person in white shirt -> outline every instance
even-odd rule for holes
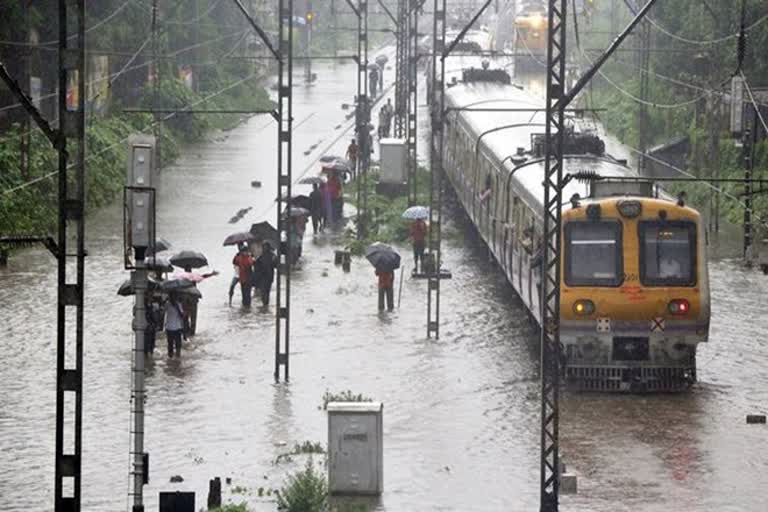
[[[659,264],[659,274],[661,278],[677,278],[681,277],[681,266],[679,262],[675,259],[668,256],[664,256],[661,260]]]
[[[181,344],[184,327],[184,309],[174,293],[171,293],[165,308],[165,328],[167,337],[168,349],[168,357],[173,358],[174,352],[178,358],[181,354]]]

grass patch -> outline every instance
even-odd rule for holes
[[[327,389],[323,396],[323,410],[327,410],[328,403],[333,402],[373,402],[372,398],[367,397],[362,394],[355,394],[350,390],[346,390],[339,393],[331,393]]]
[[[295,444],[293,449],[289,452],[281,454],[275,459],[274,464],[278,464],[282,462],[293,462],[293,456],[307,454],[325,454],[326,450],[320,442],[313,443],[310,441],[306,441],[301,444]]]
[[[325,476],[315,469],[314,462],[311,457],[306,464],[304,469],[290,476],[287,484],[277,495],[278,510],[289,512],[324,512],[329,510],[328,501],[328,486]]]

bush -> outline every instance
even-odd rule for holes
[[[277,497],[278,510],[290,512],[324,512],[328,510],[328,487],[325,477],[316,471],[311,456],[306,465],[305,469],[289,477],[288,485],[281,490]]]

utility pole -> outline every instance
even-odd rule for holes
[[[53,237],[45,237],[46,245],[57,260],[57,310],[55,444],[54,512],[81,512],[83,338],[85,242],[84,216],[85,201],[85,0],[58,0],[58,126],[54,129],[36,107],[23,89],[0,61],[0,78],[29,114],[58,153],[58,240],[54,242]],[[65,396],[71,396],[74,407],[73,416],[65,417]],[[70,39],[68,31],[70,18],[74,16],[75,37]],[[70,339],[74,333],[74,356],[67,357],[68,349],[72,348]],[[65,427],[74,431],[65,436]],[[71,92],[71,104],[66,102]]]
[[[410,0],[409,7],[408,27],[409,31],[407,43],[409,60],[407,81],[408,87],[407,147],[408,151],[407,171],[408,175],[408,205],[412,206],[416,204],[418,157],[417,153],[418,101],[418,64],[419,58],[418,45],[419,37],[418,32],[419,12],[424,0]]]
[[[397,17],[397,21],[398,29],[396,43],[396,64],[395,99],[394,136],[399,139],[404,139],[407,135],[406,131],[408,110],[408,82],[409,60],[410,47],[409,46],[410,21],[409,10],[409,0],[398,0]]]
[[[156,143],[157,168],[159,172],[162,167],[161,139],[162,135],[162,119],[157,111],[159,109],[160,93],[160,79],[161,73],[160,68],[158,32],[158,0],[153,0],[152,7],[152,19],[151,23],[152,43],[152,92],[153,98],[152,102],[153,116],[153,133]]]
[[[645,175],[647,158],[646,153],[648,149],[649,141],[649,115],[648,111],[649,91],[651,28],[649,21],[642,21],[639,28],[640,48],[639,58],[640,56],[640,82],[639,97],[641,101],[639,105],[638,132],[639,138],[638,142],[641,153],[639,159],[638,166],[640,175]]]
[[[441,232],[443,187],[442,183],[443,166],[445,104],[445,60],[493,1],[486,0],[483,5],[450,44],[446,46],[446,0],[434,0],[432,79],[431,118],[432,136],[430,151],[430,224],[428,241],[429,261],[434,265],[428,276],[427,317],[427,336],[439,339],[441,260]]]
[[[656,0],[649,0],[628,25],[611,43],[605,51],[576,82],[566,93],[566,40],[567,0],[548,0],[548,37],[547,60],[544,194],[541,298],[541,410],[540,481],[540,512],[559,512],[559,407],[560,361],[561,356],[559,324],[560,320],[561,227],[562,193],[564,185],[563,174],[563,154],[566,108],[591,80],[601,67],[645,16]]]
[[[56,420],[55,512],[79,512],[81,508],[83,345],[85,241],[85,45],[85,0],[59,0],[58,128],[55,138],[58,151],[58,196],[59,206],[58,231],[57,356]],[[65,394],[74,395],[74,418],[65,421]],[[66,357],[72,329],[68,325],[74,315],[74,359]],[[76,89],[77,99],[73,110],[68,109],[67,92],[70,84]],[[65,425],[71,425],[75,431],[66,436],[67,441],[73,440],[73,444],[65,447]],[[68,28],[73,17],[76,37],[69,40]],[[68,277],[68,262],[74,260],[75,272]],[[71,496],[65,496],[65,479],[67,479],[67,493],[71,488]],[[67,360],[74,361],[74,366],[68,367]],[[71,316],[67,314],[68,310],[75,313]]]
[[[144,512],[143,487],[148,481],[148,455],[144,451],[144,408],[146,396],[145,389],[145,338],[147,326],[146,313],[146,302],[148,286],[148,266],[146,260],[147,254],[155,254],[155,191],[152,187],[155,173],[155,140],[153,136],[133,135],[129,140],[129,155],[127,169],[125,204],[126,217],[124,254],[134,253],[136,261],[132,264],[126,259],[126,269],[131,269],[131,281],[135,294],[133,323],[134,341],[132,376],[132,408],[131,412],[133,423],[131,433],[133,443],[131,449],[132,469],[131,473],[132,485],[129,497],[132,497],[132,512]]]
[[[353,170],[355,173],[357,205],[357,239],[364,239],[367,232],[368,211],[367,206],[367,177],[370,164],[371,138],[369,127],[370,122],[371,98],[367,96],[368,86],[368,5],[367,0],[359,0],[356,7],[351,0],[346,0],[356,16],[358,21],[357,38],[357,89],[355,119],[358,147],[357,170]]]
[[[314,13],[312,4],[312,0],[306,0],[305,21],[305,79],[308,83],[312,81],[312,59],[310,58],[312,33],[313,29]]]
[[[744,262],[747,267],[751,267],[753,263],[752,239],[753,235],[752,231],[753,183],[752,184],[754,166],[755,152],[758,138],[759,122],[759,114],[756,105],[752,104],[750,106],[753,113],[753,118],[750,126],[744,131],[742,151],[745,169],[744,174],[744,202],[743,225],[743,254]]]

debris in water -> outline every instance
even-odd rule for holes
[[[173,475],[172,477],[171,475],[170,482],[173,483],[180,483],[184,481],[183,477],[180,475]]]
[[[251,182],[251,186],[254,188],[259,188],[262,186],[262,182],[258,180],[254,180]]]

